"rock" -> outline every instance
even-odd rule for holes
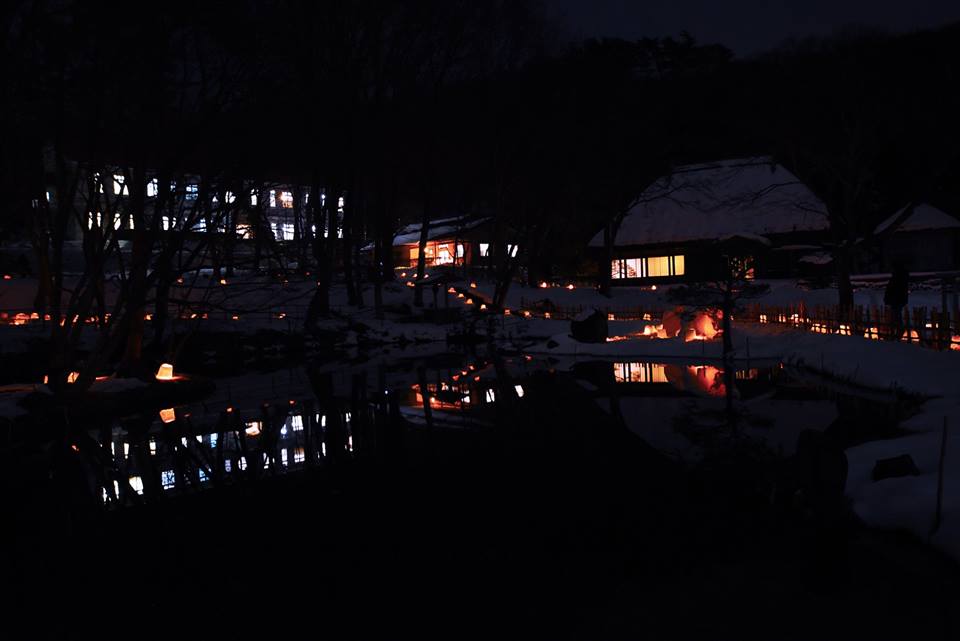
[[[875,482],[883,479],[907,476],[918,476],[920,472],[912,458],[908,453],[891,458],[876,460],[872,473],[872,478]]]
[[[608,336],[608,324],[606,315],[602,312],[593,308],[592,310],[585,310],[571,321],[571,334],[574,339],[580,342],[593,343],[605,343]]]

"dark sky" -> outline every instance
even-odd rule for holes
[[[545,0],[545,4],[568,29],[575,38],[608,36],[630,38],[676,35],[685,29],[701,43],[718,42],[727,45],[739,55],[748,55],[774,47],[788,38],[828,34],[844,26],[855,24],[895,32],[912,31],[960,20],[960,0],[632,0]]]

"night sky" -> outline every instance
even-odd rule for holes
[[[915,0],[909,1],[857,0],[548,0],[547,4],[574,38],[611,36],[630,39],[676,35],[685,29],[701,43],[723,43],[741,57],[776,47],[786,39],[828,34],[849,25],[861,25],[891,32],[901,32],[939,26],[960,19],[960,3],[956,0]]]

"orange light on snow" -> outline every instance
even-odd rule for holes
[[[156,380],[167,381],[173,380],[174,378],[173,368],[172,364],[166,363],[160,364],[160,366],[155,376]]]

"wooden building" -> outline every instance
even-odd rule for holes
[[[601,269],[608,270],[613,285],[633,285],[705,280],[717,277],[723,272],[718,241],[734,238],[753,239],[761,251],[739,257],[749,266],[749,275],[756,277],[781,277],[795,275],[802,258],[820,248],[827,237],[828,223],[825,206],[799,179],[768,157],[753,157],[677,167],[673,172],[658,179],[644,191],[618,225],[599,232],[589,243],[590,252],[597,258]]]

